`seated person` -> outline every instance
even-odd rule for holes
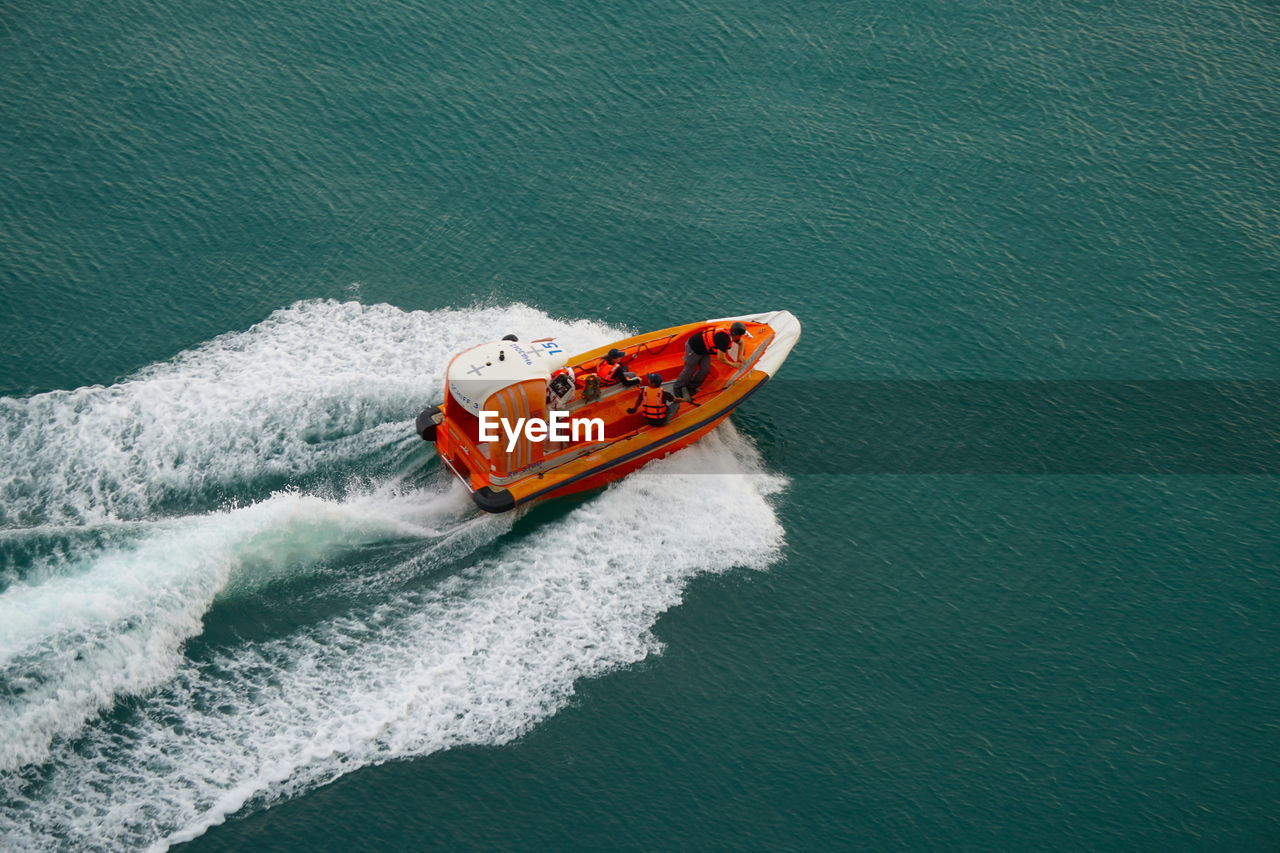
[[[641,389],[635,405],[626,411],[629,415],[639,409],[646,423],[652,426],[662,426],[669,422],[680,406],[671,393],[662,389],[662,376],[658,373],[652,373],[647,376],[649,382],[648,386]]]
[[[607,387],[619,384],[630,387],[638,385],[642,382],[640,378],[623,367],[624,362],[634,359],[624,359],[625,354],[621,349],[613,348],[606,354],[605,359],[596,367],[596,374],[599,378],[602,386]]]
[[[574,371],[569,367],[564,367],[553,372],[547,386],[547,404],[550,409],[559,410],[567,410],[571,402],[575,399],[578,388]]]

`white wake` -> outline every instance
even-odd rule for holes
[[[245,332],[225,334],[171,360],[144,369],[117,384],[46,393],[27,398],[0,398],[0,528],[144,517],[166,501],[197,495],[215,499],[223,487],[260,477],[295,477],[376,449],[409,434],[403,423],[439,397],[446,362],[461,349],[511,331],[526,339],[552,334],[586,348],[613,339],[611,329],[586,321],[562,322],[525,306],[409,313],[387,305],[308,301],[281,310]]]
[[[67,467],[45,487],[18,489],[26,503],[5,517],[54,524],[130,515],[149,521],[124,541],[49,558],[52,566],[10,584],[0,598],[0,731],[0,849],[163,847],[197,835],[245,807],[263,807],[366,765],[467,744],[505,744],[564,705],[578,680],[633,663],[660,649],[650,629],[696,574],[736,567],[763,568],[776,558],[784,538],[770,500],[786,483],[763,470],[754,449],[729,424],[683,452],[641,470],[559,517],[503,541],[511,518],[476,515],[461,491],[442,482],[412,488],[395,479],[323,496],[284,491],[243,507],[158,519],[149,518],[162,491],[147,481],[165,456],[180,446],[193,466],[166,469],[186,489],[253,476],[259,453],[278,453],[292,472],[316,466],[315,452],[359,456],[431,398],[449,354],[500,332],[577,335],[585,348],[617,333],[588,323],[558,323],[525,306],[417,314],[390,309],[308,302],[280,313],[241,336],[228,336],[109,389],[81,389],[88,400],[80,415],[102,427],[114,400],[127,399],[147,424],[160,419],[146,401],[195,421],[223,418],[208,397],[179,387],[188,375],[254,392],[261,411],[248,425],[226,415],[224,438],[207,447],[168,427],[141,430],[126,454],[85,473]],[[184,655],[184,643],[202,631],[202,619],[221,597],[254,595],[282,577],[309,572],[328,557],[382,542],[420,542],[414,557],[337,583],[351,585],[353,605],[341,615],[303,625],[278,640],[237,642],[200,661]],[[372,363],[330,386],[332,413],[308,391],[274,377],[254,378],[253,361],[283,369],[303,385],[306,335],[346,324],[347,343],[325,357],[333,365],[356,362],[368,347]],[[403,585],[396,578],[422,577],[423,565],[487,544],[486,555],[427,583]],[[427,342],[410,370],[375,329],[408,344],[427,330],[446,340]],[[307,432],[322,423],[344,437],[316,444]],[[312,405],[295,424],[287,409]],[[338,403],[339,387],[358,398]]]

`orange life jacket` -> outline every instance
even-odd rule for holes
[[[717,347],[714,340],[716,333],[723,332],[729,336],[729,330],[725,327],[708,326],[702,333],[702,341],[707,352],[712,353],[717,351]]]
[[[617,373],[622,369],[620,364],[604,361],[596,368],[596,373],[603,384],[614,384],[618,379]]]
[[[661,387],[655,388],[647,385],[642,391],[641,413],[646,419],[659,420],[665,418],[667,410],[667,404],[665,400],[665,392]]]

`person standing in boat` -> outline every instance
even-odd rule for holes
[[[655,372],[648,375],[649,384],[640,390],[635,405],[627,410],[628,415],[639,410],[646,423],[652,426],[662,426],[669,422],[675,414],[679,404],[671,393],[663,389],[661,374]]]
[[[744,336],[750,336],[742,322],[735,322],[726,329],[722,326],[710,325],[694,332],[686,342],[683,368],[672,389],[676,398],[690,402],[710,371],[712,356],[719,353],[719,360],[731,366],[736,366],[741,363],[740,358],[735,358],[729,354]]]
[[[623,365],[631,359],[625,359],[625,353],[622,349],[613,348],[606,354],[605,358],[596,369],[596,373],[603,387],[609,387],[620,383],[629,387],[638,385],[642,382],[639,377],[627,370]]]

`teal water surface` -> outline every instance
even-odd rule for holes
[[[1280,837],[1280,597],[1273,380],[1280,379],[1278,16],[1251,2],[794,4],[382,3],[7,4],[0,29],[0,436],[0,846],[15,849],[757,849],[1273,849]],[[539,507],[518,518],[479,516],[410,428],[455,351],[508,332],[593,346],[631,331],[784,307],[806,328],[783,373],[709,439],[604,491]],[[1169,427],[1179,456],[1108,451],[1116,423]],[[1117,422],[1083,404],[1128,384],[1153,401]],[[1010,413],[1024,389],[986,380],[1054,380],[1048,409]],[[1080,427],[1057,433],[1047,428],[1063,393]],[[1221,398],[1220,418],[1202,432],[1203,412]],[[910,417],[882,408],[909,396]]]

